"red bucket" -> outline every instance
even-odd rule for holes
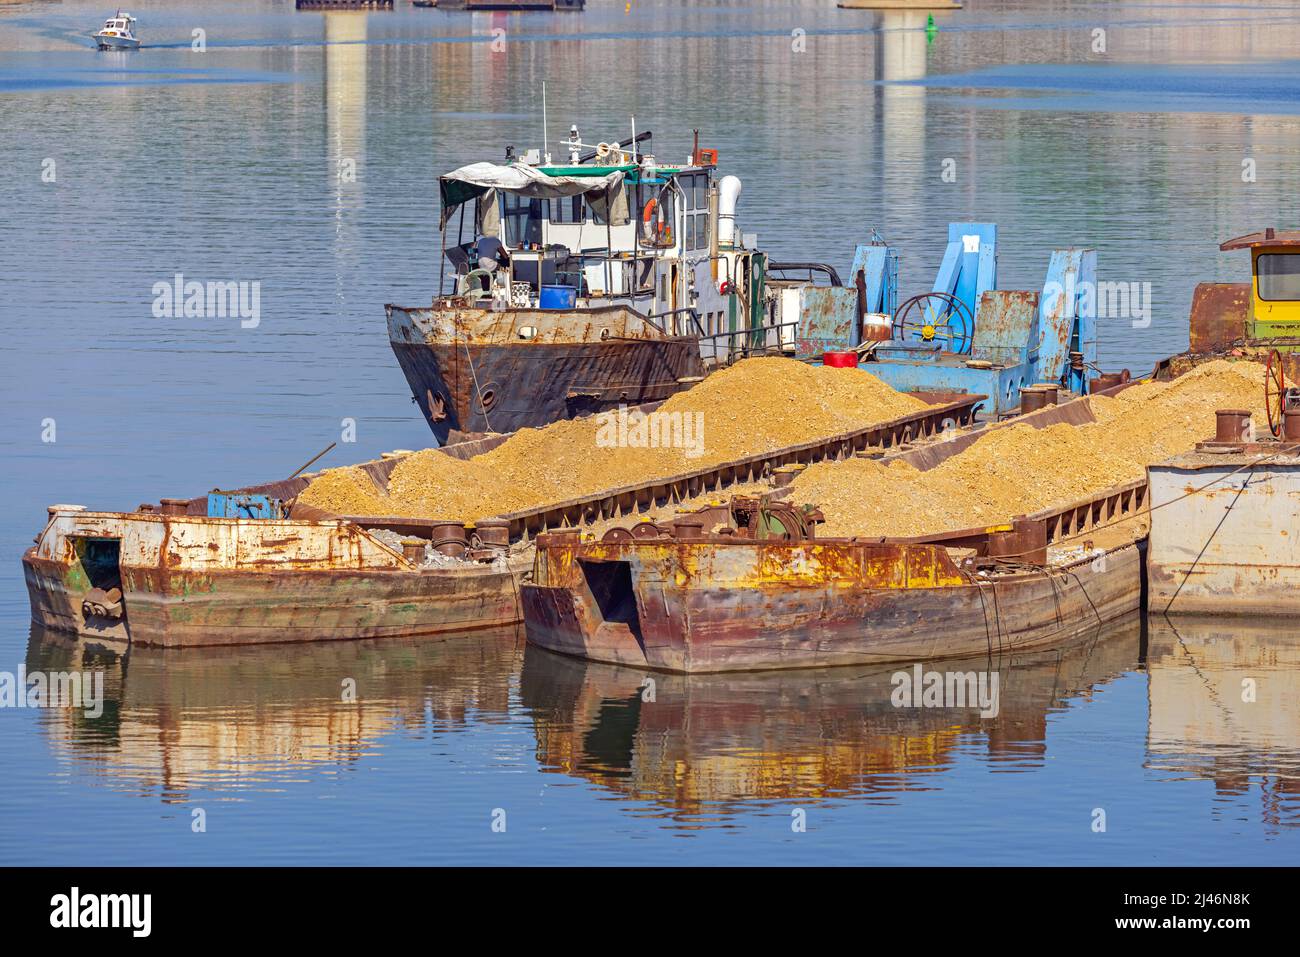
[[[845,368],[857,367],[858,363],[858,357],[856,352],[850,351],[840,351],[838,352],[825,352],[823,355],[823,364],[828,367]]]

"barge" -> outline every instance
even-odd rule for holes
[[[683,521],[670,529],[616,530],[599,541],[582,541],[577,532],[551,533],[539,539],[533,577],[521,589],[527,640],[549,650],[607,662],[685,673],[931,660],[1053,645],[1141,608],[1145,482],[1069,505],[1061,514],[1028,517],[1003,527],[967,530],[926,541],[818,539],[777,518],[785,533],[777,540],[754,537],[754,527],[720,526],[721,534],[702,534],[700,525]],[[1082,512],[1109,516],[1092,528],[1086,548],[1048,530],[1062,527],[1061,516]]]
[[[335,515],[296,501],[309,476],[141,506],[136,512],[93,512],[76,505],[51,505],[47,524],[22,559],[34,622],[49,629],[166,648],[442,634],[513,624],[523,617],[517,591],[532,562],[520,542],[584,515],[629,514],[700,489],[721,489],[758,477],[785,463],[894,447],[970,423],[982,396],[937,396],[930,407],[893,421],[681,475],[650,479],[639,485],[468,525],[456,518]],[[493,434],[444,446],[439,453],[467,459],[506,441],[507,436]],[[392,455],[360,466],[381,489],[402,455]]]
[[[1148,561],[1151,609],[1193,615],[1282,615],[1300,612],[1300,544],[1295,533],[1300,523],[1300,409],[1285,410],[1285,430],[1280,440],[1244,441],[1246,412],[1221,410],[1217,439],[1199,444],[1197,449],[1148,467],[1153,509]]]
[[[907,539],[815,537],[816,515],[780,500],[780,493],[706,508],[665,525],[644,522],[608,530],[599,540],[571,528],[538,536],[533,578],[520,589],[527,640],[549,650],[606,662],[684,673],[924,660],[1049,646],[1143,607],[1143,553],[1148,521],[1146,480],[1121,484],[1084,499],[991,526]],[[979,431],[898,455],[924,472],[982,438]],[[1038,425],[1094,420],[1085,398],[1027,416],[1023,421]]]
[[[54,631],[167,648],[355,639],[440,634],[518,623],[517,587],[528,561],[510,554],[504,528],[488,522],[467,530],[462,524],[377,518],[342,520],[292,504],[310,477],[300,478],[144,505],[134,512],[95,512],[78,505],[50,505],[48,521],[22,559],[34,623]],[[499,436],[444,447],[442,453],[469,457],[505,439]],[[362,464],[380,482],[400,460],[400,455]]]
[[[370,530],[350,522],[271,520],[143,513],[96,512],[56,506],[37,543],[22,556],[34,621],[47,628],[165,647],[181,647],[372,638],[460,631],[516,622],[515,580],[522,570],[503,557],[489,562],[430,566],[384,543]]]

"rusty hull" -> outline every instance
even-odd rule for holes
[[[1245,446],[1240,450],[1192,451],[1148,467],[1153,510],[1148,559],[1151,610],[1203,615],[1285,615],[1300,612],[1300,456],[1274,444],[1270,455],[1267,445]]]
[[[665,335],[639,314],[622,306],[563,313],[530,309],[495,311],[449,305],[440,308],[410,309],[389,304],[387,311],[390,342],[417,404],[440,442],[452,431],[505,433],[604,410],[662,400],[690,385],[681,381],[705,374],[696,338]],[[520,329],[536,329],[532,338],[521,338]]]
[[[1129,539],[1111,547],[1100,562],[1095,552],[1046,568],[1012,564],[979,570],[959,566],[945,546],[851,540],[743,542],[727,539],[692,541],[579,542],[564,534],[539,538],[533,583],[525,583],[521,590],[527,640],[549,650],[605,662],[687,673],[928,660],[1050,645],[1140,608],[1142,566],[1139,542]]]
[[[22,561],[34,622],[49,629],[164,647],[252,644],[423,635],[504,625],[519,621],[516,578],[525,569],[500,563],[418,568],[358,527],[344,522],[264,521],[134,513],[58,512]],[[118,541],[123,617],[111,620],[88,614],[81,604],[94,583],[77,550],[78,539]]]

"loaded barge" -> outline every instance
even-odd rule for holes
[[[520,621],[519,587],[532,562],[522,544],[540,532],[564,526],[585,515],[627,514],[664,504],[703,489],[722,489],[755,479],[790,461],[814,461],[921,440],[971,423],[982,396],[934,396],[930,407],[892,421],[680,475],[647,479],[644,483],[468,525],[460,519],[335,515],[296,501],[310,476],[142,506],[135,512],[93,512],[76,505],[51,505],[46,526],[22,558],[34,622],[48,629],[164,647],[292,642],[436,634],[506,625]],[[444,446],[439,453],[466,459],[507,441],[508,435],[492,435]],[[380,490],[402,457],[395,454],[360,466]]]
[[[151,646],[176,647],[338,640],[447,633],[505,625],[518,621],[517,585],[528,564],[509,554],[504,527],[487,521],[467,529],[463,524],[372,518],[349,521],[313,515],[308,507],[294,507],[293,498],[308,484],[309,475],[284,481],[144,505],[134,512],[94,512],[77,505],[50,505],[48,523],[22,558],[34,623],[48,629]],[[443,454],[471,456],[505,437],[445,446]],[[391,457],[362,464],[376,482],[383,481],[401,457]]]
[[[1143,548],[1148,526],[1146,481],[1118,485],[1081,500],[995,525],[915,538],[816,538],[817,503],[798,508],[775,494],[708,507],[667,524],[642,523],[609,529],[598,539],[572,528],[538,537],[533,576],[521,589],[527,640],[550,650],[600,661],[686,673],[909,661],[1052,645],[1143,607]],[[922,472],[978,442],[989,429],[897,454]],[[1019,419],[1036,427],[1096,420],[1085,398]]]

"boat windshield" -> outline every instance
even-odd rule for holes
[[[1300,301],[1300,254],[1291,253],[1285,254],[1267,253],[1257,256],[1258,291],[1259,298],[1264,301]]]
[[[512,193],[503,192],[502,219],[504,226],[505,244],[511,248],[521,248],[533,244],[539,244],[542,240],[542,200],[529,198]]]

